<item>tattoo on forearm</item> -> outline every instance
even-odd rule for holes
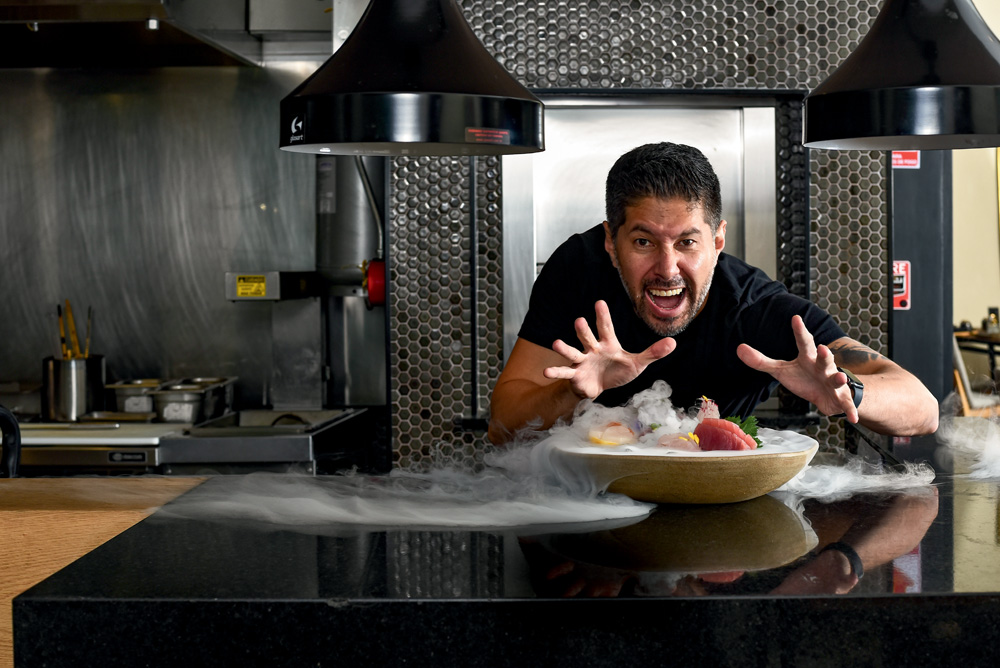
[[[888,358],[861,344],[857,343],[834,345],[829,346],[835,357],[840,365],[859,365],[867,362],[888,360]]]

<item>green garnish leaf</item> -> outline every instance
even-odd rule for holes
[[[758,437],[758,426],[756,416],[750,415],[745,420],[737,416],[730,416],[724,419],[737,425],[741,430],[752,438],[757,444],[758,448],[762,447],[762,443]]]
[[[656,431],[661,425],[657,423],[651,423],[650,427],[651,429],[651,431]]]

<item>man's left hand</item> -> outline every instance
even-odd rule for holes
[[[825,345],[817,345],[800,316],[792,317],[792,327],[799,355],[792,361],[774,360],[746,344],[741,344],[737,350],[738,357],[749,367],[769,374],[791,392],[815,405],[825,415],[845,414],[848,422],[857,423],[859,419],[858,411],[854,404],[851,390],[847,383],[847,376],[838,370],[831,350]]]

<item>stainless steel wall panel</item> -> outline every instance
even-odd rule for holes
[[[92,352],[106,354],[111,377],[240,376],[239,396],[252,403],[261,401],[271,372],[270,306],[225,301],[225,271],[310,270],[314,265],[314,159],[277,151],[278,101],[301,80],[296,74],[251,68],[170,68],[138,71],[72,70],[0,70],[0,226],[5,240],[0,250],[0,280],[6,303],[0,322],[0,379],[40,380],[42,357],[58,353],[57,303],[69,297],[79,315],[94,306]]]

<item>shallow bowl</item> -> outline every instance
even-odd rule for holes
[[[759,497],[778,488],[804,469],[818,449],[817,441],[807,436],[789,431],[779,431],[761,428],[758,435],[764,445],[756,450],[695,452],[672,451],[656,446],[645,448],[622,446],[611,448],[584,445],[579,448],[560,446],[559,450],[573,461],[583,464],[600,487],[606,486],[608,492],[623,494],[637,500],[658,503],[697,504],[734,503]]]

